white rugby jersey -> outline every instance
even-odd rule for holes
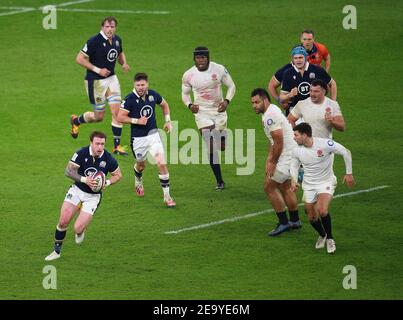
[[[291,155],[292,149],[298,145],[293,138],[293,131],[291,125],[287,119],[284,115],[279,107],[271,103],[266,111],[262,116],[262,120],[264,129],[266,135],[270,141],[271,145],[275,144],[271,135],[271,132],[281,129],[283,130],[283,147],[282,154],[287,154]]]
[[[338,103],[326,97],[325,98],[322,104],[317,104],[313,103],[310,97],[306,99],[299,101],[295,106],[290,112],[294,117],[299,118],[303,118],[303,121],[309,123],[312,128],[312,137],[318,137],[323,138],[332,139],[332,125],[325,120],[325,115],[328,111],[334,116],[342,115],[340,107]]]
[[[343,156],[346,169],[346,174],[352,174],[352,160],[350,151],[340,144],[330,139],[317,138],[313,138],[313,143],[312,147],[299,146],[293,149],[292,154],[293,155],[290,170],[292,178],[297,182],[298,174],[298,170],[301,163],[304,169],[303,187],[306,185],[318,185],[332,180],[334,175],[333,170],[333,158],[332,154],[338,154]]]
[[[220,103],[224,100],[222,90],[222,83],[228,88],[225,98],[231,101],[235,93],[235,85],[230,75],[224,66],[210,61],[208,69],[204,71],[199,71],[196,66],[194,66],[185,72],[182,79],[182,100],[187,107],[191,103],[190,92],[193,91],[194,99],[193,103],[199,105],[199,110],[204,111],[216,111]]]

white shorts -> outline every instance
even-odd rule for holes
[[[93,194],[85,192],[80,189],[75,185],[72,185],[68,191],[65,197],[64,201],[68,202],[78,207],[81,203],[81,210],[92,215],[94,215],[100,203],[101,199],[101,194]]]
[[[195,117],[196,124],[198,128],[199,129],[212,126],[214,125],[216,129],[221,131],[226,129],[227,127],[227,113],[226,111],[221,113],[217,112],[210,112],[200,111],[199,109],[199,112],[195,114],[194,113]]]
[[[132,137],[132,143],[131,147],[136,160],[140,162],[146,160],[147,154],[149,152],[151,156],[155,159],[157,155],[164,157],[160,160],[165,164],[164,154],[165,156],[164,148],[159,134],[160,133],[156,132],[149,135],[142,137]]]
[[[337,185],[337,179],[334,175],[333,180],[317,185],[308,185],[303,183],[302,185],[303,193],[303,201],[307,203],[314,203],[317,201],[318,195],[319,194],[323,193],[330,194],[332,197],[334,193]]]
[[[285,156],[281,155],[277,164],[276,169],[274,175],[270,178],[276,182],[281,184],[285,182],[286,181],[291,179],[290,170],[291,157],[289,156]]]
[[[90,103],[93,105],[94,111],[104,111],[107,98],[109,105],[114,104],[118,104],[120,108],[121,98],[121,91],[119,82],[117,76],[113,75],[104,79],[94,80],[85,80],[85,86],[87,94],[89,98]],[[108,97],[106,95],[109,88]]]

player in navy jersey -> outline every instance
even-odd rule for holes
[[[66,235],[67,229],[70,222],[79,211],[79,214],[75,222],[74,228],[75,234],[75,240],[78,245],[84,240],[84,233],[91,221],[101,201],[102,195],[102,190],[97,192],[92,190],[97,184],[93,177],[94,174],[101,171],[106,175],[111,172],[111,177],[107,180],[103,189],[119,181],[122,176],[118,163],[109,152],[104,149],[105,145],[106,137],[104,133],[97,131],[93,131],[90,136],[90,145],[80,149],[73,155],[68,164],[65,171],[66,176],[76,181],[69,189],[65,197],[61,210],[60,218],[55,230],[55,243],[54,250],[44,259],[47,261],[58,259],[61,254],[61,249],[63,241]]]
[[[133,154],[136,160],[134,167],[135,181],[135,191],[138,196],[144,196],[144,189],[142,175],[146,165],[146,159],[148,152],[155,159],[159,170],[159,177],[164,197],[164,203],[169,207],[174,207],[176,204],[170,195],[169,173],[167,167],[163,145],[158,131],[155,114],[155,106],[159,104],[162,108],[165,120],[164,129],[169,133],[172,128],[170,117],[170,111],[168,103],[156,91],[149,89],[148,75],[144,73],[137,73],[134,78],[134,90],[123,100],[118,116],[118,120],[123,123],[131,124],[131,146]]]
[[[279,94],[277,91],[277,87],[278,89],[281,85],[282,80],[285,72],[286,71],[292,67],[292,63],[291,62],[278,69],[274,74],[269,82],[268,86],[268,90],[273,99],[275,99],[283,108],[285,110],[288,108],[289,102],[281,103]]]
[[[84,123],[90,123],[102,121],[104,117],[106,100],[108,100],[112,116],[112,131],[114,138],[114,145],[113,154],[128,155],[120,143],[122,128],[122,124],[117,120],[117,116],[121,102],[121,93],[119,81],[115,73],[115,65],[117,60],[121,64],[124,72],[128,72],[130,68],[126,61],[126,57],[123,51],[122,42],[121,38],[115,34],[117,25],[117,20],[113,17],[107,17],[102,22],[102,29],[98,34],[90,38],[78,54],[75,61],[87,70],[85,80],[86,89],[93,111],[89,111],[82,114],[80,116],[72,115],[70,120],[71,126],[71,134],[73,138],[78,138],[79,126]]]
[[[321,79],[327,84],[330,90],[330,98],[335,101],[337,97],[337,88],[335,80],[331,78],[329,74],[321,67],[310,64],[307,60],[307,51],[301,46],[297,46],[293,48],[291,53],[292,57],[292,67],[285,72],[283,76],[280,98],[282,104],[289,103],[289,107],[286,111],[286,115],[288,115],[291,109],[295,106],[298,101],[303,100],[309,97],[310,87],[311,82],[316,79]]]

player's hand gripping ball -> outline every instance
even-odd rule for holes
[[[106,182],[106,178],[104,173],[102,171],[98,171],[97,173],[93,175],[93,179],[97,182],[96,186],[92,188],[92,191],[97,192],[101,191],[104,186]]]

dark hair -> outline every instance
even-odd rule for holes
[[[301,34],[302,35],[304,33],[312,34],[313,37],[314,35],[314,31],[310,29],[306,29],[302,31]]]
[[[255,88],[251,93],[251,97],[253,97],[257,95],[264,99],[265,98],[267,98],[271,103],[271,99],[269,94],[266,89],[260,88]]]
[[[136,73],[134,77],[134,81],[137,81],[144,80],[148,82],[148,75],[146,73],[142,72],[138,73]]]
[[[306,134],[308,137],[312,137],[312,127],[308,124],[310,123],[303,122],[297,125],[293,128],[293,131],[297,131],[301,134]]]
[[[119,25],[118,24],[117,20],[116,18],[112,16],[107,16],[109,17],[104,18],[101,24],[101,26],[105,26],[104,25],[106,21],[110,22],[114,21],[115,22],[115,26]]]
[[[311,86],[318,86],[322,87],[327,93],[327,84],[321,79],[315,79],[311,82]]]
[[[93,142],[94,137],[102,138],[106,140],[106,136],[103,132],[99,131],[93,131],[90,135],[90,141]]]

